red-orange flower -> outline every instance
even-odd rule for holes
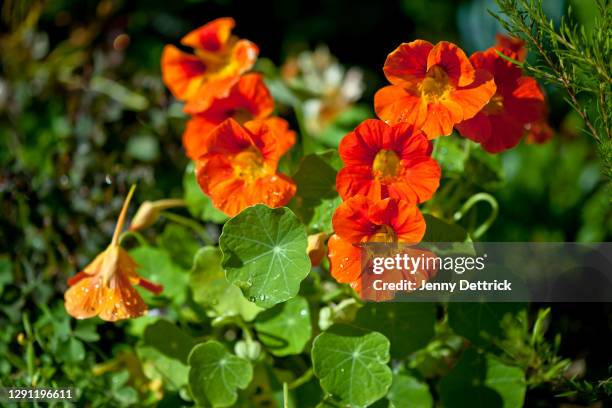
[[[147,307],[142,298],[132,285],[138,285],[156,294],[162,292],[162,287],[152,283],[142,278],[136,273],[137,265],[126,251],[119,246],[119,236],[125,220],[130,199],[133,194],[134,188],[132,188],[125,201],[119,217],[111,243],[105,251],[100,254],[80,272],[68,280],[69,288],[65,293],[65,307],[68,313],[75,318],[82,319],[97,316],[106,321],[113,321],[141,316],[147,311]]]
[[[371,242],[394,243],[419,243],[424,235],[426,227],[424,219],[417,207],[405,201],[388,198],[381,200],[371,200],[359,194],[343,202],[336,210],[333,216],[332,221],[335,233],[328,241],[329,255],[332,276],[339,282],[348,283],[359,292],[360,288],[362,271],[361,264],[361,249],[358,244]]]
[[[475,69],[463,51],[453,44],[444,41],[434,45],[422,39],[402,44],[388,56],[384,66],[385,75],[392,85],[383,88],[376,93],[374,102],[376,114],[383,120],[390,124],[405,122],[412,124],[423,131],[429,139],[450,134],[455,124],[472,117],[485,106],[495,92],[495,85],[490,74],[483,70]]]
[[[507,36],[503,34],[496,34],[496,44],[495,48],[500,51],[503,52],[510,57],[518,61],[523,61],[526,59],[527,51],[525,47],[525,42],[519,38]]]
[[[520,68],[511,64],[500,56],[494,47],[484,51],[473,54],[470,59],[475,67],[486,70],[493,75],[497,88],[496,94],[492,97],[489,103],[473,118],[456,125],[459,132],[464,136],[481,144],[484,149],[493,154],[516,146],[525,132],[525,125],[542,117],[544,106],[544,97],[536,81],[530,77],[523,76]]]
[[[231,89],[227,97],[213,100],[208,109],[194,116],[187,123],[183,138],[183,143],[187,156],[194,160],[198,159],[201,155],[207,153],[204,149],[206,138],[218,125],[228,118],[232,118],[241,124],[253,120],[263,120],[277,135],[277,144],[292,146],[295,142],[295,133],[289,129],[289,125],[284,119],[277,117],[271,117],[274,107],[274,101],[260,74],[252,73],[242,76]]]
[[[336,184],[338,192],[343,199],[359,194],[364,195],[374,200],[390,197],[414,203],[420,203],[430,198],[438,187],[441,174],[440,165],[431,157],[432,145],[425,135],[411,125],[404,123],[391,126],[379,120],[370,119],[363,122],[353,131],[343,138],[339,146],[339,153],[345,165],[338,173]]]
[[[166,45],[162,53],[161,62],[162,75],[164,82],[177,99],[186,101],[185,111],[189,113],[196,113],[208,108],[213,99],[226,97],[230,89],[238,80],[241,74],[249,70],[255,62],[259,51],[257,46],[249,41],[232,36],[231,32],[235,24],[233,18],[219,18],[189,33],[181,39],[181,44],[194,49],[194,54],[186,54],[173,45]]]
[[[214,206],[230,216],[234,216],[246,207],[260,203],[275,207],[286,205],[296,192],[296,186],[290,178],[277,172],[278,161],[290,146],[278,142],[275,131],[261,121],[246,122],[243,127],[231,117],[215,128],[205,140],[203,149],[207,152],[196,161],[196,176],[201,189],[211,197]]]

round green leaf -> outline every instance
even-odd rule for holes
[[[425,346],[434,335],[434,329],[436,318],[435,304],[431,303],[368,303],[358,311],[355,322],[357,326],[367,330],[377,331],[389,338],[391,345],[391,355],[398,358],[402,358]]]
[[[207,308],[212,309],[217,316],[235,316],[240,315],[246,321],[251,321],[262,309],[245,298],[239,288],[229,282],[226,277],[221,265],[222,255],[221,251],[216,247],[208,246],[199,250],[194,259],[194,263],[189,278],[189,284],[191,288],[194,301]]]
[[[190,367],[189,374],[189,383],[192,395],[199,405],[217,407],[228,407],[233,405],[238,398],[237,389],[245,389],[251,381],[253,376],[253,370],[249,361],[231,354],[221,343],[215,341],[210,341],[199,344],[192,349],[188,361]]]
[[[393,378],[393,383],[386,398],[391,402],[390,408],[400,408],[404,407],[419,408],[431,408],[433,405],[433,399],[427,384],[419,381],[416,378],[405,375],[398,375]]]
[[[387,393],[392,381],[391,371],[387,364],[390,358],[389,353],[389,340],[381,333],[357,331],[346,326],[333,326],[315,338],[312,350],[312,357],[314,373],[319,378],[321,386],[325,391],[336,396],[349,405],[359,407],[366,406],[381,398]]]
[[[282,356],[301,353],[305,345],[311,337],[312,331],[308,302],[303,298],[298,296],[261,313],[257,318],[255,322],[255,326],[259,338],[272,354]]]
[[[169,357],[180,361],[186,364],[189,352],[196,343],[194,338],[169,321],[161,319],[146,327],[144,334],[144,343],[153,347],[160,352]]]
[[[444,407],[453,408],[464,408],[477,406],[488,407],[517,408],[523,406],[526,389],[526,385],[523,371],[519,368],[505,365],[495,356],[488,354],[479,354],[475,349],[468,349],[463,354],[456,365],[440,382],[440,395]]]
[[[309,273],[311,265],[306,252],[307,240],[305,228],[289,208],[270,208],[264,205],[258,205],[247,208],[226,223],[220,238],[220,247],[223,253],[222,263],[228,280],[240,288],[247,298],[261,307],[268,308],[294,297],[298,292],[300,283]]]

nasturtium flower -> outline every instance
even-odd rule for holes
[[[505,53],[509,57],[521,62],[525,61],[527,53],[525,46],[525,42],[519,38],[513,37],[498,33],[496,36],[496,43],[495,48],[501,52]]]
[[[237,83],[233,85],[229,93],[226,97],[213,100],[210,106],[205,110],[193,116],[187,123],[183,138],[183,143],[187,156],[194,160],[198,159],[201,155],[206,153],[204,148],[208,135],[220,124],[228,118],[232,118],[241,124],[254,120],[263,120],[277,135],[277,143],[292,146],[295,142],[295,133],[289,129],[288,123],[280,117],[271,116],[274,109],[274,101],[260,74],[250,73],[242,76]]]
[[[525,142],[530,143],[542,144],[553,138],[554,132],[548,121],[548,103],[545,101],[541,114],[537,119],[532,122],[525,124],[526,134]],[[513,59],[522,62],[526,60],[527,55],[527,51],[525,47],[525,42],[519,38],[507,36],[502,34],[497,34],[495,49],[503,53]],[[540,88],[540,92],[545,96],[544,91]]]
[[[331,274],[338,282],[350,283],[353,288],[360,292],[362,271],[361,262],[362,249],[359,244],[375,242],[380,243],[401,243],[412,244],[420,242],[424,235],[426,227],[424,218],[416,206],[405,201],[392,198],[387,198],[383,200],[373,200],[361,195],[357,195],[343,202],[336,210],[332,218],[332,222],[335,232],[328,241],[328,255],[331,265]]]
[[[430,198],[439,186],[441,171],[437,162],[431,157],[432,147],[431,143],[424,134],[409,124],[403,123],[391,126],[379,120],[370,119],[363,122],[353,131],[343,138],[339,146],[339,154],[345,165],[338,173],[336,184],[338,192],[343,199],[359,194],[377,200],[389,197],[414,203],[420,203]]]
[[[455,45],[445,41],[440,42],[435,45],[423,40],[418,40],[402,44],[388,56],[384,66],[384,74],[392,85],[380,89],[375,95],[374,108],[379,118],[390,124],[405,122],[409,123],[420,129],[431,139],[450,134],[455,124],[473,117],[487,104],[495,92],[495,85],[491,76],[487,71],[475,68],[462,50]]]
[[[79,273],[68,280],[69,289],[65,293],[65,307],[69,315],[79,319],[89,318],[97,316],[106,321],[115,321],[128,318],[138,317],[146,313],[147,307],[134,285],[138,285],[156,294],[162,292],[162,287],[144,279],[136,273],[137,265],[127,252],[119,244],[119,238],[127,213],[128,208],[134,189],[132,187],[123,205],[110,245]]]
[[[496,153],[516,146],[525,132],[525,126],[543,117],[545,103],[543,94],[535,79],[523,75],[521,69],[500,56],[496,48],[491,48],[483,52],[476,52],[469,58],[476,68],[486,70],[492,74],[496,83],[497,91],[488,104],[474,117],[455,126],[461,135],[479,143],[487,152]]]
[[[230,216],[234,216],[246,207],[261,203],[271,207],[285,206],[296,193],[296,185],[290,178],[277,172],[278,160],[292,146],[285,142],[279,143],[276,132],[263,121],[251,121],[241,125],[231,117],[215,128],[206,139],[203,148],[206,152],[196,160],[196,175],[198,182],[204,193],[211,197],[214,206]]]
[[[255,62],[259,51],[256,45],[246,39],[240,39],[230,34],[236,22],[231,18],[219,18],[189,33],[181,39],[181,44],[194,49],[194,55],[183,52],[173,45],[166,45],[163,51],[161,59],[162,79],[177,99],[186,101],[185,111],[193,114],[207,109],[215,98],[222,98],[227,96],[231,88],[239,79],[241,74],[249,70]]]

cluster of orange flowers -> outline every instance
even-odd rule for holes
[[[197,180],[202,189],[211,199],[214,206],[230,216],[234,216],[246,207],[259,203],[274,207],[286,205],[295,194],[296,186],[290,178],[276,171],[281,157],[294,145],[296,136],[285,120],[272,115],[274,108],[274,101],[260,74],[247,72],[253,67],[259,51],[256,45],[246,39],[239,39],[231,34],[235,21],[230,18],[219,18],[189,33],[181,41],[181,45],[193,48],[193,55],[183,52],[173,45],[167,45],[163,52],[161,62],[163,80],[177,99],[185,102],[185,112],[193,116],[188,122],[183,137],[183,142],[187,155],[196,162]]]
[[[434,45],[422,39],[402,44],[388,56],[383,70],[391,85],[381,89],[375,94],[374,109],[380,120],[366,120],[340,142],[339,152],[345,166],[338,174],[336,182],[338,192],[344,201],[337,209],[332,220],[335,232],[328,244],[332,275],[340,282],[350,283],[359,293],[361,289],[361,244],[369,242],[417,243],[424,237],[426,225],[417,205],[430,198],[439,186],[441,171],[436,161],[431,158],[432,147],[429,140],[448,135],[456,128],[461,135],[479,143],[488,152],[498,152],[515,146],[527,130],[535,141],[545,141],[551,133],[546,121],[545,98],[535,79],[522,75],[522,70],[499,54],[521,61],[526,57],[522,42],[498,35],[498,45],[483,52],[477,52],[469,58],[454,44],[444,41]]]
[[[361,244],[368,242],[391,242],[414,243],[421,241],[426,229],[425,221],[417,206],[432,197],[439,185],[442,170],[432,156],[431,139],[450,134],[454,127],[463,136],[479,143],[489,152],[498,152],[515,146],[526,132],[529,141],[542,143],[551,137],[544,94],[534,79],[522,75],[522,70],[506,59],[524,60],[526,54],[522,42],[499,35],[496,46],[468,57],[454,44],[443,42],[434,45],[422,39],[402,44],[389,55],[384,65],[384,73],[391,84],[376,92],[374,105],[378,120],[366,120],[344,137],[339,146],[339,154],[345,165],[337,175],[336,185],[343,202],[334,213],[332,220],[335,232],[328,243],[332,275],[340,282],[347,282],[360,292],[361,266]],[[194,50],[188,54],[171,45],[164,47],[161,63],[163,79],[176,98],[185,102],[185,111],[192,116],[182,137],[187,156],[196,161],[197,181],[216,207],[232,217],[248,206],[260,203],[273,207],[286,205],[296,193],[296,185],[291,179],[277,171],[279,160],[295,143],[296,136],[285,120],[273,115],[274,101],[260,74],[247,72],[254,66],[258,53],[257,45],[231,35],[235,22],[230,18],[219,18],[182,37],[181,44]],[[134,284],[158,294],[163,288],[137,276],[135,263],[118,243],[133,188],[126,199],[110,246],[68,282],[70,287],[65,294],[65,306],[69,314],[77,318],[97,316],[110,321],[139,316],[146,312],[146,306]]]

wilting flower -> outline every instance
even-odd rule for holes
[[[283,79],[292,87],[309,95],[303,104],[303,110],[305,127],[311,134],[316,135],[323,131],[343,112],[362,96],[364,87],[362,71],[354,66],[346,70],[329,51],[326,46],[319,46],[313,52],[307,51],[300,53],[297,57],[289,58],[282,68]]]
[[[353,131],[343,138],[339,146],[339,153],[345,165],[338,174],[336,184],[338,192],[343,199],[359,194],[367,196],[374,200],[390,197],[414,203],[420,203],[430,198],[439,186],[441,171],[437,162],[431,157],[432,147],[430,141],[410,124],[398,124],[391,126],[379,120],[370,119],[363,122]]]
[[[359,244],[376,242],[381,243],[407,243],[412,244],[420,242],[425,232],[426,227],[424,219],[417,207],[405,201],[388,198],[381,200],[371,200],[364,196],[358,195],[343,202],[336,210],[333,216],[332,221],[335,232],[328,241],[329,255],[332,276],[339,282],[350,283],[353,288],[360,292],[362,271],[361,262],[362,249]]]
[[[208,108],[213,99],[227,97],[231,87],[238,81],[241,74],[249,70],[255,62],[259,51],[257,46],[250,41],[232,36],[231,32],[235,24],[233,18],[219,18],[189,33],[180,40],[182,45],[193,48],[195,54],[186,54],[173,45],[166,45],[162,53],[161,62],[162,75],[164,82],[177,99],[186,101],[185,111],[189,113],[196,113]]]
[[[489,72],[475,68],[462,50],[452,43],[442,41],[435,45],[423,40],[417,40],[412,42],[402,44],[388,56],[384,66],[384,74],[393,85],[382,88],[376,93],[374,102],[376,114],[383,120],[390,124],[405,122],[412,124],[423,131],[429,139],[450,134],[455,124],[472,117],[485,106],[495,92],[495,85]]]
[[[188,157],[194,160],[198,159],[201,155],[207,152],[202,148],[206,145],[205,140],[216,127],[228,118],[232,118],[241,124],[253,120],[263,120],[277,135],[277,143],[292,146],[295,142],[295,133],[289,129],[288,123],[282,118],[271,116],[274,109],[274,101],[260,74],[250,73],[241,77],[237,83],[233,85],[227,97],[213,100],[210,106],[199,114],[194,115],[192,119],[188,121],[183,136],[183,143]]]
[[[127,252],[119,246],[119,238],[126,216],[129,203],[133,194],[134,188],[132,187],[124,203],[110,244],[107,249],[96,257],[93,262],[88,265],[68,281],[70,287],[65,294],[65,307],[68,313],[75,318],[82,319],[97,316],[106,321],[113,321],[141,316],[147,311],[147,306],[133,285],[138,285],[156,294],[162,292],[162,287],[152,283],[142,278],[136,273],[137,265]]]
[[[234,216],[246,207],[260,203],[275,207],[286,205],[296,192],[296,186],[290,178],[277,172],[278,160],[291,146],[284,142],[279,144],[275,132],[262,121],[246,122],[243,127],[231,117],[215,128],[206,140],[203,148],[207,153],[199,157],[196,163],[196,176],[201,189],[211,197],[214,206],[230,216]]]
[[[470,59],[476,68],[487,70],[493,75],[497,89],[495,94],[487,105],[474,117],[457,125],[458,131],[464,136],[481,144],[486,151],[496,153],[516,146],[525,132],[525,125],[535,121],[543,117],[544,105],[544,95],[534,78],[523,76],[520,68],[507,61],[499,55],[495,48],[491,48],[483,52],[475,52]]]

